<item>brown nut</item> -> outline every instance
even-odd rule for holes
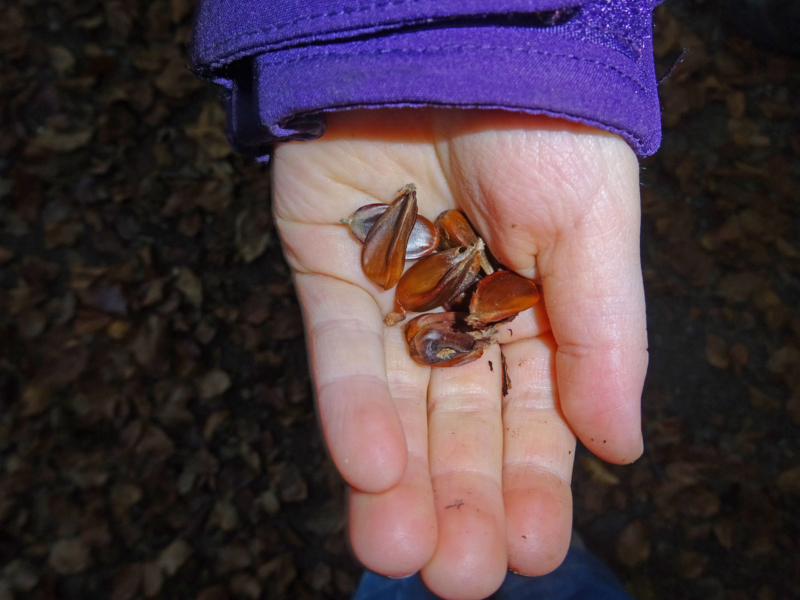
[[[460,294],[474,282],[480,268],[480,254],[483,248],[483,242],[479,239],[474,245],[467,247],[460,247],[433,254],[420,260],[409,268],[400,279],[396,292],[396,301],[406,312],[423,312],[437,308]]]
[[[439,240],[438,230],[430,220],[418,214],[406,247],[405,260],[415,260],[427,256],[436,250]],[[359,208],[349,217],[340,221],[349,226],[354,236],[358,241],[363,243],[377,220],[386,210],[389,205],[385,204],[369,204]]]
[[[470,314],[465,320],[471,327],[480,328],[506,320],[513,319],[517,314],[535,305],[540,298],[540,294],[535,283],[510,271],[499,271],[482,279],[479,283],[470,303]]]
[[[406,248],[417,217],[417,209],[416,188],[414,184],[407,184],[401,193],[377,219],[364,241],[362,248],[361,260],[364,273],[371,281],[387,290],[391,288],[399,281],[404,269]]]
[[[439,250],[444,250],[456,247],[474,245],[479,238],[461,211],[453,209],[442,212],[436,219],[435,224],[439,234]],[[484,249],[481,252],[481,266],[487,275],[494,272]]]
[[[444,250],[461,246],[469,246],[475,244],[478,238],[464,215],[458,210],[452,209],[443,212],[438,216],[435,222],[436,227],[439,232],[440,243],[439,241],[440,250]]]
[[[481,356],[485,348],[493,345],[495,341],[479,332],[471,331],[466,327],[457,313],[434,313],[421,315],[410,321],[406,327],[406,338],[411,358],[419,364],[436,368],[452,367],[472,362]]]

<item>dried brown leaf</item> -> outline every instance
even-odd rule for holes
[[[250,566],[252,562],[252,557],[248,547],[240,542],[234,542],[234,543],[224,546],[217,551],[217,572],[223,574],[244,569]]]
[[[782,406],[781,402],[765,394],[753,386],[749,386],[749,397],[751,406],[759,410],[769,411],[780,410]]]
[[[782,493],[800,497],[800,466],[796,466],[785,470],[780,474],[777,480],[777,484]]]
[[[196,380],[196,384],[199,400],[206,401],[214,398],[223,394],[231,387],[232,383],[230,376],[224,371],[220,369],[212,369]]]
[[[716,538],[722,547],[729,550],[733,547],[736,527],[734,519],[727,517],[720,517],[714,521],[714,525],[713,528]]]
[[[681,578],[688,579],[696,579],[702,575],[709,561],[708,556],[699,553],[691,550],[687,550],[680,553],[675,565],[676,571]]]
[[[714,334],[707,334],[706,338],[705,355],[710,365],[718,369],[727,369],[730,365],[730,358],[727,346],[725,342],[721,337]]]
[[[617,541],[617,556],[621,563],[628,567],[633,567],[645,561],[649,558],[651,548],[646,527],[643,521],[637,520],[628,524],[622,531]]]
[[[580,460],[581,465],[595,483],[605,486],[614,486],[619,485],[621,479],[611,472],[603,461],[593,456],[583,456]]]
[[[262,589],[257,579],[253,576],[247,573],[238,573],[232,577],[230,584],[230,589],[233,594],[240,596],[245,596],[251,598],[251,600],[258,600],[261,596]]]
[[[732,303],[740,303],[745,301],[753,294],[764,286],[763,280],[755,274],[749,271],[726,276],[721,278],[715,291],[716,295]]]
[[[63,538],[54,543],[50,550],[48,560],[48,564],[58,573],[64,575],[69,575],[79,573],[85,570],[90,565],[90,549],[78,538]]]
[[[142,585],[143,571],[141,563],[134,563],[124,567],[118,572],[114,578],[114,589],[111,600],[131,600],[138,592]]]
[[[46,128],[36,137],[31,140],[26,147],[24,153],[26,157],[32,157],[39,156],[48,152],[64,153],[73,152],[86,146],[93,136],[95,132],[93,128],[88,128],[69,133],[61,132],[51,128]]]
[[[226,588],[221,585],[217,585],[213,586],[207,587],[200,591],[195,600],[229,600],[229,594]]]
[[[185,564],[193,552],[191,547],[183,538],[178,538],[162,550],[156,562],[164,574],[168,577],[175,575],[180,568]]]
[[[142,593],[145,598],[154,598],[158,596],[163,585],[164,578],[162,570],[158,563],[154,561],[150,561],[143,564],[143,570]]]

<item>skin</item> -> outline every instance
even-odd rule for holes
[[[354,553],[368,569],[397,578],[419,571],[431,591],[448,600],[484,599],[499,587],[508,568],[532,576],[548,573],[560,564],[569,546],[572,512],[570,485],[576,436],[597,456],[619,465],[634,462],[641,454],[640,398],[648,361],[644,298],[639,255],[640,216],[637,160],[629,146],[616,136],[561,120],[503,112],[412,109],[343,112],[329,116],[327,133],[317,141],[279,145],[274,154],[274,207],[277,223],[304,310],[320,420],[332,458],[351,488],[349,499],[350,535]],[[410,361],[400,327],[386,328],[381,320],[393,307],[393,291],[383,291],[365,278],[360,267],[360,246],[338,221],[366,203],[389,202],[400,186],[417,183],[420,213],[432,220],[445,209],[462,209],[495,255],[507,267],[542,284],[544,301],[500,328],[500,343],[470,365],[432,370]],[[507,358],[513,388],[504,399],[501,393],[500,348]]]

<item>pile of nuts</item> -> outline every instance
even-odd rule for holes
[[[363,271],[372,282],[386,290],[396,287],[395,310],[386,317],[385,324],[392,326],[404,320],[407,312],[426,312],[442,306],[447,311],[420,315],[410,321],[405,328],[405,336],[411,358],[419,364],[436,368],[457,366],[477,360],[485,348],[495,344],[496,324],[511,321],[519,313],[533,306],[541,296],[535,283],[508,270],[495,270],[483,242],[459,210],[444,211],[434,223],[418,214],[415,184],[407,184],[391,204],[372,204],[363,206],[341,223],[348,224],[355,238],[363,244],[361,259]],[[406,260],[418,261],[403,273]]]

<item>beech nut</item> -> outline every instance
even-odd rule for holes
[[[416,185],[408,184],[403,189],[400,194],[377,219],[367,235],[362,247],[361,262],[364,273],[371,281],[387,290],[392,288],[399,280],[404,270],[406,249],[417,215]]]
[[[535,282],[509,271],[498,271],[480,280],[470,302],[470,314],[466,319],[467,323],[476,328],[482,328],[494,324],[513,319],[517,314],[535,305],[541,297]]]
[[[362,206],[342,222],[349,226],[354,237],[363,243],[361,256],[362,268],[367,278],[387,291],[395,286],[395,308],[383,320],[390,328],[404,320],[406,312],[426,312],[444,305],[446,312],[419,315],[408,323],[404,331],[410,357],[419,364],[435,368],[458,366],[474,361],[483,354],[484,349],[496,343],[494,325],[511,320],[537,303],[541,295],[535,283],[507,270],[494,271],[487,248],[463,214],[457,210],[443,211],[433,223],[418,214],[416,187],[413,183],[405,186],[391,205],[373,204]],[[503,374],[503,395],[507,394],[511,384],[501,351]],[[416,261],[403,273],[406,259]]]
[[[423,216],[418,214],[408,241],[405,254],[405,260],[415,260],[433,253],[439,244],[439,232],[433,223]],[[354,236],[362,244],[377,220],[386,210],[389,205],[385,204],[369,204],[359,208],[349,217],[340,221],[349,226]]]
[[[483,242],[479,239],[471,246],[454,248],[425,257],[414,264],[401,277],[396,292],[396,300],[405,311],[420,312],[431,310],[440,306],[456,297],[472,284],[476,278],[480,267],[480,253],[483,248]]]
[[[494,344],[494,340],[480,332],[471,330],[463,321],[463,315],[451,312],[420,315],[409,322],[405,330],[409,353],[412,359],[419,364],[436,368],[453,367],[471,362],[482,356],[484,349]]]

